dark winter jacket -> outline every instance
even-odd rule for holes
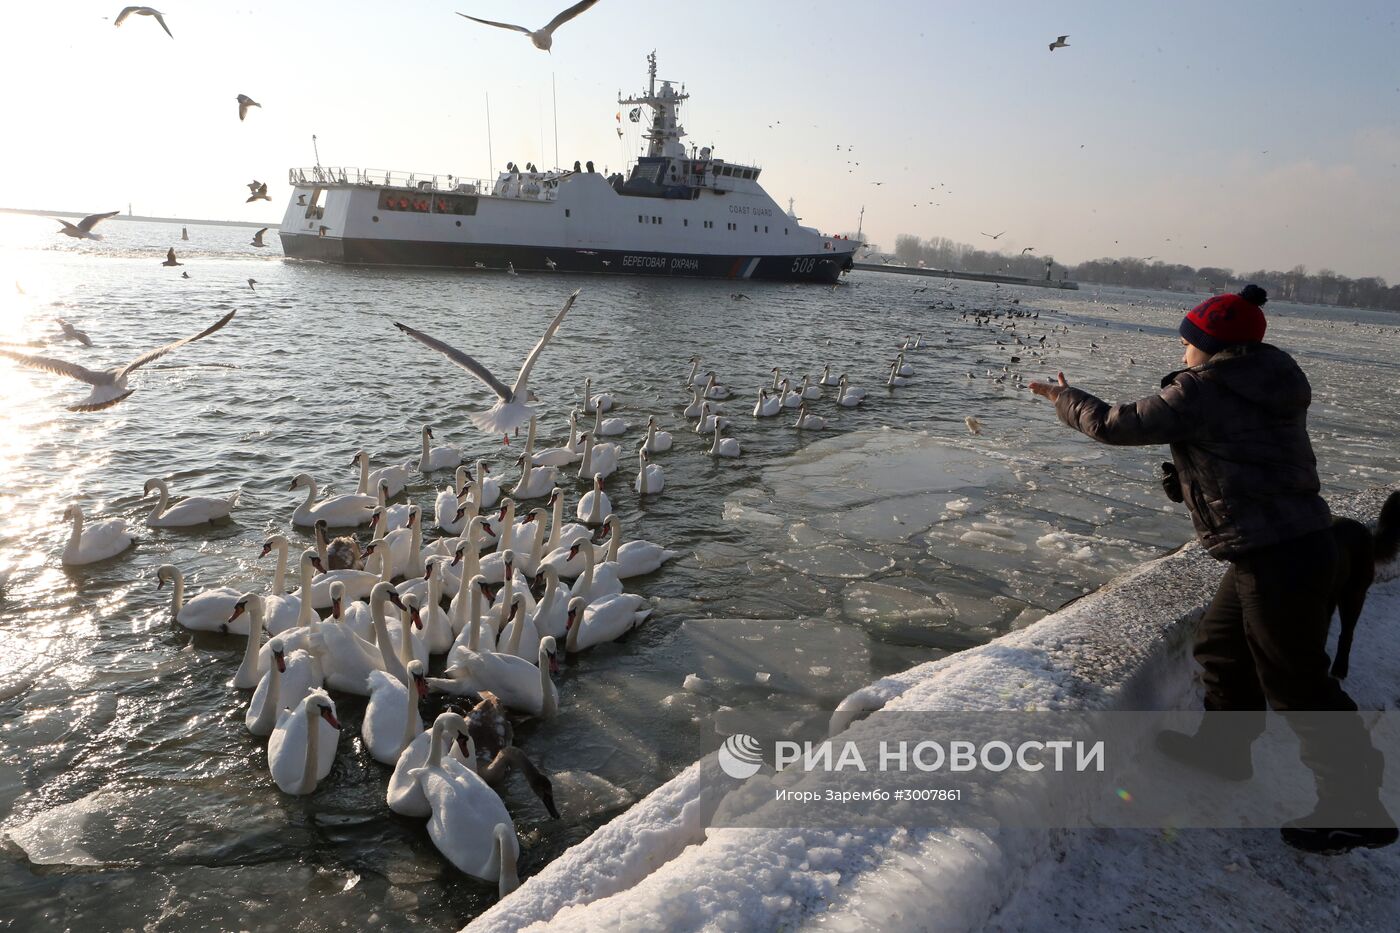
[[[1055,407],[1063,422],[1100,442],[1117,445],[1169,444],[1185,499],[1201,544],[1217,559],[1230,559],[1253,549],[1288,540],[1330,526],[1330,513],[1321,495],[1315,459],[1306,430],[1306,413],[1311,397],[1310,384],[1290,355],[1266,343],[1229,347],[1200,366],[1166,375],[1159,393],[1132,403],[1111,405],[1073,386],[1060,394]]]

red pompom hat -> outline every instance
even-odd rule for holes
[[[1253,294],[1248,287],[1244,294],[1224,294],[1215,296],[1194,307],[1181,322],[1179,332],[1189,343],[1212,355],[1234,345],[1262,342],[1266,328],[1266,321],[1260,306],[1264,301],[1257,300],[1264,290],[1255,288]]]

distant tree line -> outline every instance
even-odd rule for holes
[[[1310,274],[1302,264],[1285,271],[1258,270],[1242,274],[1222,267],[1196,267],[1128,257],[1095,259],[1068,268],[1032,252],[1018,255],[983,249],[941,237],[923,238],[903,233],[897,237],[893,256],[884,255],[872,246],[867,252],[871,260],[890,259],[901,263],[954,271],[1003,274],[1044,279],[1048,260],[1053,279],[1069,278],[1081,282],[1187,292],[1236,291],[1251,282],[1265,288],[1273,299],[1292,302],[1400,311],[1400,285],[1389,285],[1379,276],[1353,279],[1326,268]]]

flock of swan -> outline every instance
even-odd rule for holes
[[[512,741],[514,718],[555,716],[561,699],[554,681],[560,649],[569,655],[616,640],[645,622],[654,609],[645,597],[624,591],[624,581],[655,572],[677,553],[647,540],[627,540],[605,485],[630,460],[615,440],[633,427],[610,413],[618,402],[585,379],[581,404],[568,414],[569,438],[555,447],[536,447],[538,418],[527,383],[534,365],[579,295],[567,299],[508,387],[468,354],[401,323],[400,330],[474,374],[498,396],[490,410],[470,416],[482,431],[507,437],[526,426],[515,484],[451,445],[436,444],[432,426],[422,426],[418,459],[376,468],[363,449],[348,464],[359,472],[356,491],[322,498],[311,473],[296,474],[287,489],[306,493],[289,517],[291,526],[314,534],[315,543],[295,556],[288,536],[274,533],[263,544],[261,557],[276,556],[267,591],[212,587],[190,596],[181,569],[168,563],[157,570],[158,587],[172,586],[170,615],[183,628],[246,638],[232,687],[251,692],[244,718],[249,733],[267,739],[267,768],[281,792],[311,794],[331,770],[343,729],[333,694],[365,698],[360,738],[372,757],[391,769],[385,804],[396,813],[426,819],[430,838],[446,858],[465,874],[496,885],[502,897],[518,884],[519,842],[511,816],[496,789],[517,770],[553,817],[558,816],[550,780]],[[829,421],[808,409],[830,388],[837,406],[857,406],[867,394],[827,367],[817,376],[785,377],[778,369],[757,392],[756,420],[794,411],[798,430],[824,430]],[[690,398],[682,410],[715,457],[739,457],[740,442],[724,433],[734,422],[721,405],[734,394],[694,358],[680,385]],[[144,491],[156,500],[145,522],[152,529],[193,528],[231,516],[239,495],[189,497],[172,502],[166,482],[152,477]],[[134,542],[122,518],[85,526],[81,508],[72,504],[64,517],[72,524],[62,563],[74,567],[115,557]],[[658,456],[675,449],[676,439],[651,415],[636,450],[635,493],[644,497],[663,494],[667,484]],[[414,482],[451,469],[454,479],[437,492],[430,510],[412,501],[396,502]],[[914,375],[904,355],[923,346],[907,338],[891,364],[886,385],[896,388]],[[420,702],[432,692],[462,699],[429,723],[420,717]],[[567,522],[564,489],[566,471],[587,485]]]

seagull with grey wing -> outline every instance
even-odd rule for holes
[[[553,34],[556,29],[592,7],[598,0],[582,0],[555,16],[546,26],[534,31],[518,25],[492,21],[478,18],[459,12],[460,16],[479,23],[520,32],[528,36],[536,48],[549,52],[552,46]]]
[[[1060,48],[1069,47],[1069,43],[1066,41],[1069,35],[1060,35],[1054,43],[1049,44],[1049,50],[1053,52],[1055,49]]]
[[[247,185],[251,192],[250,196],[246,199],[245,203],[251,203],[260,200],[272,201],[267,192],[267,184],[255,180]]]
[[[52,358],[22,354],[0,347],[0,356],[10,358],[27,367],[73,378],[92,387],[89,396],[77,404],[68,406],[68,410],[86,412],[102,410],[116,405],[134,392],[128,385],[128,377],[138,369],[164,356],[177,348],[210,335],[224,327],[234,316],[237,311],[232,311],[208,328],[195,335],[178,340],[142,354],[124,366],[108,370],[92,370],[78,364]]]
[[[62,318],[55,318],[56,322],[60,325],[65,338],[76,340],[84,346],[88,347],[92,346],[92,342],[86,333],[78,330],[69,322]]]
[[[251,244],[254,247],[265,247],[266,245],[263,241],[263,237],[269,228],[265,227],[258,230],[254,235]]]
[[[129,6],[124,8],[119,14],[113,26],[120,27],[127,18],[132,15],[150,16],[156,20],[167,34],[173,39],[173,35],[165,22],[161,13],[150,7]]]
[[[82,238],[96,240],[101,240],[104,236],[92,232],[93,228],[103,220],[119,215],[120,211],[102,213],[86,216],[75,225],[59,218],[55,218],[62,226],[60,233],[75,238]]]
[[[405,333],[427,346],[438,351],[485,383],[499,398],[488,411],[469,414],[470,419],[483,432],[502,435],[508,445],[510,431],[528,422],[535,412],[527,403],[536,399],[528,388],[529,376],[542,351],[558,329],[580,293],[577,289],[569,297],[549,325],[541,338],[524,360],[513,387],[506,386],[477,360],[445,343],[398,322],[394,325]]]
[[[246,120],[246,114],[251,107],[257,107],[261,110],[261,104],[244,94],[239,94],[236,99],[239,105],[239,117],[240,121]]]

